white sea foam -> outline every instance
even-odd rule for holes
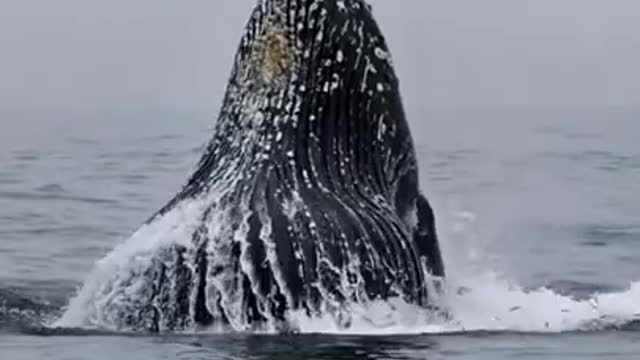
[[[399,301],[378,302],[365,306],[355,306],[352,310],[352,326],[348,329],[338,328],[330,316],[312,319],[296,313],[291,317],[302,333],[346,334],[355,335],[424,334],[439,334],[475,331],[495,331],[551,333],[598,330],[622,325],[634,320],[640,320],[640,283],[633,283],[628,290],[619,293],[597,294],[586,300],[576,300],[570,297],[557,294],[546,288],[528,291],[487,275],[473,279],[475,285],[463,293],[457,294],[452,287],[448,286],[445,302],[450,311],[448,318],[440,318],[425,310]]]
[[[453,231],[443,231],[442,243],[448,274],[441,296],[436,301],[447,310],[447,315],[437,314],[397,300],[378,301],[367,304],[352,304],[338,323],[330,314],[317,318],[310,318],[299,312],[288,314],[293,327],[303,333],[352,334],[372,335],[387,334],[429,334],[471,331],[557,332],[604,329],[640,319],[640,282],[631,283],[627,290],[616,293],[599,293],[580,300],[543,288],[531,290],[509,281],[491,268],[482,249],[475,246],[480,242],[453,243],[447,238],[473,238],[473,214],[459,213],[449,225],[439,226]],[[121,275],[126,278],[148,266],[156,249],[181,243],[190,238],[204,207],[211,199],[185,203],[152,224],[142,228],[99,263],[79,293],[71,302],[63,317],[53,325],[62,327],[109,326],[109,319],[101,319],[101,307],[109,297],[110,289]],[[338,325],[346,322],[351,325],[346,330]]]
[[[150,224],[142,227],[123,243],[119,245],[108,255],[97,263],[94,270],[89,276],[78,293],[70,302],[63,316],[52,325],[58,327],[110,327],[107,320],[102,318],[105,304],[118,294],[117,284],[121,278],[123,282],[134,277],[130,274],[143,272],[150,264],[157,251],[162,248],[173,245],[180,245],[189,246],[185,241],[191,239],[192,234],[199,223],[200,216],[203,212],[203,207],[208,203],[209,199],[200,199],[181,204],[176,208]]]
[[[452,238],[458,239],[457,243],[450,243],[446,235],[441,239],[448,272],[443,294],[438,302],[448,309],[448,315],[443,317],[400,301],[379,302],[366,306],[355,306],[352,310],[352,327],[346,330],[337,328],[331,318],[309,319],[301,315],[293,316],[302,332],[369,335],[384,334],[435,334],[472,331],[496,331],[549,333],[598,330],[623,325],[632,321],[640,320],[640,282],[631,283],[627,290],[615,293],[594,293],[588,298],[579,300],[570,296],[561,295],[548,288],[528,289],[507,280],[488,265],[491,261],[483,261],[491,256],[475,245],[483,243],[475,240],[474,215],[460,211],[449,224],[440,224]]]

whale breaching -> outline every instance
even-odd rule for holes
[[[194,172],[180,192],[125,244],[113,254],[98,263],[98,269],[70,305],[70,310],[83,307],[82,324],[138,331],[175,331],[221,325],[243,332],[268,326],[287,330],[290,311],[301,311],[310,317],[330,314],[340,326],[348,327],[350,305],[395,298],[423,307],[432,307],[433,287],[430,278],[445,276],[431,206],[420,191],[416,156],[389,50],[365,0],[260,0],[252,13],[239,46],[223,104],[211,140]]]

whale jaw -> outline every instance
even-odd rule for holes
[[[413,143],[402,105],[396,74],[384,39],[366,4],[360,0],[260,0],[248,23],[235,59],[234,66],[214,135],[196,169],[184,188],[128,242],[135,243],[143,236],[158,236],[155,247],[128,254],[129,264],[115,266],[114,275],[98,285],[85,286],[89,306],[94,310],[89,321],[107,322],[117,329],[163,331],[187,330],[201,327],[226,326],[239,331],[265,330],[291,331],[290,314],[299,311],[310,317],[332,316],[340,327],[350,326],[353,306],[397,299],[426,308],[433,306],[434,289],[431,278],[445,276],[432,209],[419,189],[418,169]]]

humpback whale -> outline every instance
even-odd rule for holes
[[[367,3],[363,0],[259,0],[246,26],[233,65],[233,69],[212,138],[194,172],[180,192],[142,227],[163,229],[144,235],[164,237],[157,245],[129,258],[136,266],[119,267],[96,284],[86,284],[82,298],[87,311],[84,323],[131,330],[174,331],[224,324],[236,330],[253,330],[269,324],[277,329],[287,329],[289,312],[300,311],[311,317],[331,314],[341,326],[349,327],[349,306],[395,298],[427,308],[432,306],[433,288],[430,279],[444,276],[444,265],[440,252],[432,208],[420,190],[416,155],[389,49]],[[178,234],[172,230],[182,221],[190,222],[187,230]],[[128,241],[140,241],[138,235]]]

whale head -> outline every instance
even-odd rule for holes
[[[347,163],[354,163],[356,171],[371,172],[373,168],[369,161],[369,155],[376,159],[387,159],[387,164],[375,163],[378,186],[384,187],[395,179],[393,159],[400,155],[411,163],[414,157],[412,140],[404,113],[397,79],[388,47],[369,6],[362,0],[260,0],[246,25],[234,62],[232,72],[213,138],[201,162],[200,181],[204,172],[216,178],[231,162],[247,169],[257,169],[268,163],[309,163],[321,160],[347,167]]]
[[[444,269],[436,235],[434,213],[419,189],[418,170],[412,140],[402,106],[398,82],[385,40],[364,0],[261,0],[257,4],[247,24],[237,52],[222,108],[214,129],[214,135],[186,186],[121,249],[131,264],[114,263],[114,273],[86,285],[74,306],[88,309],[86,319],[89,323],[106,322],[119,329],[175,330],[222,324],[244,331],[265,325],[287,331],[293,311],[311,317],[331,315],[340,327],[349,327],[353,307],[396,298],[424,307],[432,306],[434,290],[429,275],[444,276]]]

